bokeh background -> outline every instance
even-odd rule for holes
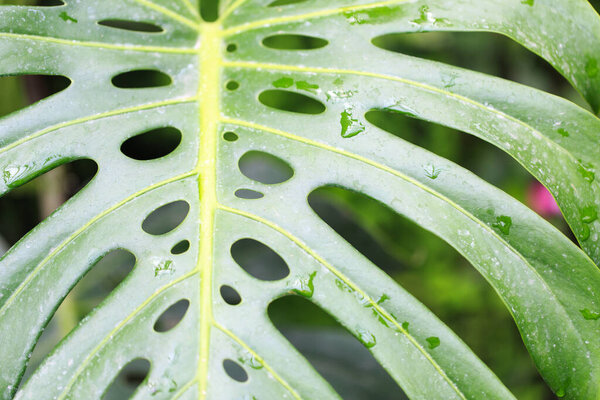
[[[379,203],[361,194],[338,188],[324,188],[314,191],[307,199],[317,214],[344,238],[426,305],[442,320],[453,329],[521,400],[540,400],[554,398],[535,369],[509,313],[493,290],[468,262],[446,243]],[[274,323],[328,380],[344,399],[402,399],[404,395],[364,347],[332,318],[310,302],[298,297],[286,297],[271,304],[269,314]],[[478,71],[531,86],[563,97],[588,108],[579,94],[543,60],[505,37],[489,33],[447,33],[394,34],[378,40],[376,44],[387,49]],[[368,121],[406,140],[451,160],[505,191],[542,215],[572,239],[568,227],[554,206],[552,199],[530,174],[506,154],[480,139],[438,125],[383,111],[372,111],[367,116]],[[0,198],[0,256],[43,219],[85,186],[96,172],[95,162],[80,160],[55,168]],[[50,350],[113,291],[134,267],[135,259],[127,251],[115,251],[100,260],[74,288],[57,311],[34,350],[25,380]],[[0,118],[64,89],[69,84],[65,78],[34,75],[22,76],[0,76]],[[121,372],[105,395],[105,399],[125,399],[144,378],[148,365],[134,363]],[[141,158],[160,151],[160,147],[169,146],[170,134],[165,131],[137,143],[127,151]],[[241,247],[238,255],[257,268],[269,271],[269,263],[278,262],[269,253],[252,246]],[[216,18],[215,1],[204,3],[202,11],[208,20]],[[177,207],[163,214],[157,224],[179,219]],[[0,0],[0,5],[37,5],[38,1]],[[264,167],[260,159],[243,167],[248,169]],[[275,97],[266,101],[284,103],[287,99]],[[595,0],[591,3],[598,11],[600,0]],[[46,0],[43,5],[57,4],[56,0]],[[269,165],[277,175],[277,165]],[[148,76],[131,79],[154,79]]]

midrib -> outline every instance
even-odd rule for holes
[[[207,386],[208,366],[210,350],[210,332],[212,324],[212,277],[213,255],[213,238],[215,211],[217,207],[216,182],[216,166],[218,119],[220,112],[220,95],[221,43],[221,25],[216,23],[202,23],[198,45],[199,63],[199,86],[198,93],[199,115],[199,132],[198,163],[196,168],[198,172],[200,211],[199,223],[200,227],[198,261],[197,268],[200,272],[200,312],[199,341],[200,345],[199,364],[197,370],[197,378],[200,399],[206,398]]]

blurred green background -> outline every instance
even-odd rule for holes
[[[509,314],[497,295],[469,263],[443,241],[377,202],[363,195],[338,188],[321,188],[307,198],[316,213],[336,231],[421,301],[456,332],[521,400],[541,400],[554,398],[535,369]],[[329,381],[344,399],[402,399],[403,394],[365,348],[329,316],[306,300],[296,297],[288,297],[274,302],[268,310],[273,322]],[[482,72],[542,89],[587,107],[581,98],[560,75],[545,62],[509,39],[490,33],[420,33],[391,35],[381,39],[377,44],[388,49]],[[426,122],[380,111],[373,111],[366,116],[370,122],[402,138],[459,164],[528,205],[527,193],[535,181],[519,164],[501,151],[474,137]],[[0,198],[0,255],[89,181],[97,170],[92,161],[80,160],[54,169]],[[58,310],[35,349],[25,379],[51,349],[125,278],[134,265],[136,259],[127,251],[115,251],[103,258],[77,285]],[[16,111],[66,87],[68,82],[61,78],[42,76],[0,77],[0,117]],[[125,398],[144,378],[148,368],[143,362],[134,362],[123,371],[105,395],[105,399]],[[239,255],[259,266],[269,262],[268,256],[248,248]],[[140,157],[164,144],[159,134],[155,141],[137,144]],[[550,221],[572,239],[567,226],[560,216],[550,216]],[[205,4],[202,13],[210,19],[216,15],[214,2]],[[175,211],[161,215],[165,223],[178,218]],[[0,1],[0,4],[34,4],[34,1]],[[272,102],[283,102],[285,98],[272,98]],[[598,11],[600,0],[591,2]]]

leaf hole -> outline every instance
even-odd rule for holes
[[[21,6],[30,6],[47,7],[62,6],[66,4],[60,0],[5,0],[0,2],[0,6],[8,6],[12,5]]]
[[[238,140],[239,138],[237,134],[233,132],[229,131],[227,132],[225,132],[223,136],[224,140],[228,141],[229,142],[234,142]]]
[[[181,130],[171,127],[165,127],[148,131],[134,136],[128,139],[122,144],[120,149],[123,154],[130,158],[141,161],[152,160],[164,157],[175,151],[181,142],[182,138]]]
[[[185,299],[182,299],[172,305],[166,310],[162,313],[155,323],[153,328],[155,332],[163,333],[167,332],[175,328],[182,320],[186,314],[190,304],[189,300]]]
[[[4,254],[8,248],[14,245],[28,232],[48,216],[87,186],[96,174],[98,169],[97,163],[90,159],[83,159],[67,162],[63,159],[51,157],[45,160],[41,160],[23,165],[10,164],[5,166],[4,171],[0,170],[0,181],[8,187],[9,191],[0,197],[0,257]]]
[[[375,339],[370,337],[366,331],[352,333],[338,323],[333,317],[311,301],[299,296],[286,296],[271,303],[268,308],[268,315],[275,326],[287,339],[331,385],[342,399],[366,399],[393,400],[408,399],[395,382],[383,368],[367,348]]]
[[[234,380],[241,383],[247,382],[249,378],[247,373],[241,365],[234,361],[226,358],[223,362],[223,366],[224,370],[229,377]]]
[[[235,192],[235,196],[241,199],[252,200],[260,199],[264,197],[264,194],[260,192],[249,189],[239,189]]]
[[[146,359],[142,358],[136,358],[125,365],[104,392],[101,398],[103,400],[127,399],[133,396],[137,389],[147,378],[149,374],[151,366],[150,362]]]
[[[291,179],[294,175],[294,171],[288,163],[281,159],[269,153],[258,151],[248,151],[239,160],[238,164],[239,168],[243,175],[252,180],[269,185],[282,183]]]
[[[267,281],[275,281],[283,279],[289,275],[290,271],[288,266],[281,256],[266,245],[256,240],[248,238],[237,240],[231,247],[231,254],[236,263],[250,275],[260,280]]]
[[[264,105],[278,110],[303,114],[315,115],[323,113],[326,108],[324,104],[317,99],[295,92],[283,90],[267,90],[260,93],[258,100]]]
[[[200,0],[200,13],[203,20],[207,22],[213,22],[217,20],[219,15],[219,4],[220,0]]]
[[[233,287],[226,285],[224,285],[220,287],[220,293],[223,300],[228,304],[233,306],[238,305],[242,302],[242,299],[239,293]]]
[[[72,83],[70,79],[61,75],[49,75],[21,74],[19,75],[0,76],[0,117],[13,113],[67,89]]]
[[[146,69],[141,69],[125,72],[117,75],[112,78],[112,83],[116,88],[131,89],[149,88],[169,86],[173,81],[170,76],[158,70]]]
[[[563,97],[583,100],[567,80],[546,61],[518,43],[501,34],[488,32],[448,32],[439,32],[391,33],[376,37],[372,41],[373,45],[385,50],[439,62],[475,71],[521,83],[527,86],[534,87]],[[454,84],[450,76],[447,84],[450,89]]]
[[[159,33],[164,31],[162,27],[151,23],[136,21],[117,19],[104,19],[106,20],[99,21],[98,24],[104,26],[121,30],[149,33]]]
[[[189,212],[190,206],[186,201],[180,200],[163,205],[155,210],[146,217],[142,224],[142,229],[147,233],[154,235],[162,235],[170,232],[176,229],[186,218]]]
[[[233,91],[237,90],[240,86],[240,85],[237,81],[231,80],[226,83],[226,88],[231,91]]]
[[[129,275],[135,266],[137,258],[130,252],[123,249],[115,249],[107,253],[91,264],[91,266],[69,291],[43,331],[34,348],[22,382],[26,381],[54,347],[68,335],[76,326],[81,321],[103,302]]]
[[[236,52],[238,48],[237,44],[233,43],[227,44],[226,51],[230,53]]]
[[[174,245],[172,249],[171,248],[171,253],[175,255],[179,255],[184,253],[188,251],[190,247],[190,242],[187,240],[183,240]]]
[[[307,1],[308,0],[276,0],[274,1],[267,6],[270,7],[274,7],[290,5],[300,3]]]
[[[285,50],[310,50],[322,48],[329,44],[328,40],[312,36],[293,34],[280,34],[278,35],[273,35],[265,38],[262,42],[264,46],[272,49]]]

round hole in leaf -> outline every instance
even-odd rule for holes
[[[232,53],[236,51],[237,51],[237,45],[234,43],[230,43],[232,44],[227,45],[226,50],[227,52]]]
[[[223,360],[223,367],[228,376],[234,380],[242,383],[248,381],[248,375],[244,368],[234,361],[229,359]]]
[[[226,85],[226,88],[231,91],[237,90],[240,86],[240,84],[236,81],[230,80],[232,81],[228,81]]]
[[[126,140],[121,146],[121,152],[130,158],[142,161],[157,159],[166,156],[174,151],[180,145],[182,138],[182,134],[178,129],[171,127],[165,127],[151,130],[134,136]]]
[[[224,285],[220,287],[220,292],[221,296],[226,303],[233,306],[238,305],[241,303],[242,299],[240,295],[235,289],[230,286],[226,285]]]
[[[161,235],[172,231],[181,224],[188,215],[190,207],[188,203],[182,200],[178,200],[167,204],[160,207],[155,210],[146,217],[142,224],[142,229],[147,233],[154,235]]]
[[[328,45],[328,41],[324,39],[316,37],[296,34],[281,34],[267,37],[261,41],[265,47],[281,50],[310,50],[322,48]]]
[[[290,273],[289,267],[280,255],[264,244],[256,240],[248,238],[237,240],[231,247],[231,254],[236,263],[250,275],[258,279],[266,281],[276,281],[287,277]]]
[[[118,19],[106,19],[98,22],[98,24],[104,26],[117,29],[130,31],[150,33],[159,33],[164,31],[162,27],[154,24],[143,22],[126,20]]]
[[[172,305],[163,312],[156,321],[153,328],[156,332],[163,333],[171,330],[177,326],[181,321],[184,317],[189,307],[190,303],[188,299],[182,299]]]
[[[173,82],[170,76],[158,70],[144,69],[121,73],[115,76],[111,80],[113,85],[119,88],[130,89],[148,88],[168,86]]]
[[[171,251],[172,254],[177,255],[182,254],[188,251],[190,247],[190,242],[187,240],[183,240],[174,245]]]
[[[259,101],[266,106],[279,110],[304,114],[310,114],[314,115],[323,113],[326,108],[324,104],[318,100],[300,93],[284,90],[265,90],[259,96]]]
[[[240,189],[235,192],[235,196],[242,199],[253,200],[259,199],[264,197],[264,194],[250,189]]]
[[[287,181],[293,177],[294,171],[288,163],[281,159],[271,154],[260,151],[249,151],[240,158],[238,163],[240,171],[248,178],[264,184],[278,184]]]
[[[224,140],[231,142],[237,141],[239,138],[237,134],[233,132],[229,131],[227,132],[225,132],[223,136]]]

